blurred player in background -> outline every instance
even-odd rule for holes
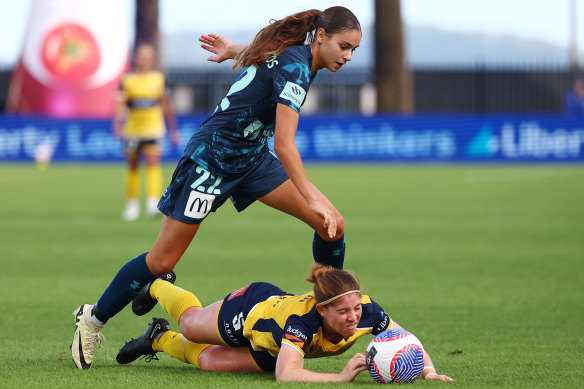
[[[330,382],[350,382],[362,371],[367,370],[365,355],[358,353],[351,357],[341,372],[337,374],[313,372],[304,368],[304,359],[330,356],[344,353],[362,336],[368,334],[376,335],[387,329],[401,329],[376,302],[366,295],[361,294],[359,282],[351,273],[315,263],[307,280],[315,285],[312,291],[298,296],[292,295],[269,283],[253,283],[204,308],[197,297],[192,293],[174,285],[166,279],[156,281],[144,288],[133,301],[133,311],[139,315],[146,314],[159,302],[180,327],[182,334],[170,331],[168,320],[156,317],[142,336],[127,343],[118,352],[117,361],[122,364],[129,363],[142,356],[146,356],[146,360],[157,359],[156,352],[162,351],[175,358],[204,370],[236,372],[274,371],[277,381]],[[438,375],[428,354],[424,351],[422,377],[428,380],[453,381],[449,376]],[[174,274],[169,279],[174,282]]]
[[[169,99],[165,91],[165,79],[163,73],[152,69],[156,55],[153,46],[146,44],[140,44],[135,51],[135,70],[123,77],[119,100],[114,114],[113,127],[115,136],[124,140],[124,150],[128,163],[128,169],[126,173],[126,189],[127,203],[122,214],[123,220],[134,221],[140,216],[140,179],[139,168],[140,158],[144,156],[146,163],[146,203],[145,212],[147,217],[153,217],[160,213],[157,208],[163,186],[162,171],[160,166],[161,150],[161,143],[165,133],[165,116],[167,121],[173,145],[178,146],[179,138],[176,122]]]
[[[84,304],[75,310],[76,329],[71,348],[73,360],[78,368],[87,369],[91,367],[96,343],[106,322],[124,308],[145,285],[173,269],[190,244],[204,219],[230,198],[237,211],[242,211],[256,200],[295,217],[304,222],[314,230],[312,248],[315,262],[342,268],[345,254],[344,219],[330,201],[309,181],[295,141],[300,109],[317,71],[323,68],[335,73],[350,60],[361,39],[361,26],[353,13],[344,7],[331,7],[324,11],[314,10],[304,11],[274,22],[260,31],[249,46],[234,46],[226,39],[212,35],[202,36],[203,47],[217,54],[211,59],[218,62],[235,57],[235,67],[246,68],[211,115],[192,136],[167,188],[157,206],[164,215],[159,235],[151,251],[135,257],[121,268],[95,305]],[[268,150],[268,139],[273,136],[277,157]],[[250,239],[259,243],[262,237],[250,232]]]
[[[577,116],[584,117],[584,75],[575,79],[572,90],[566,93],[564,105],[565,107],[565,112],[571,115]]]

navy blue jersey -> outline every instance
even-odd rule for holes
[[[200,128],[191,138],[185,150],[185,154],[201,166],[214,174],[222,176],[242,173],[259,162],[268,153],[267,140],[274,135],[275,125],[276,107],[279,102],[299,112],[314,77],[311,75],[312,55],[309,45],[289,47],[278,56],[274,55],[257,67],[252,65],[241,74],[211,116],[201,124]]]

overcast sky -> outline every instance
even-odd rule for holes
[[[418,26],[430,26],[452,31],[471,33],[481,33],[499,36],[505,35],[542,41],[566,48],[570,43],[570,11],[572,2],[577,3],[578,43],[580,51],[584,51],[584,0],[402,0],[402,15],[405,23]],[[191,0],[160,0],[160,27],[163,33],[192,32],[194,37],[204,32],[223,31],[227,30],[232,26],[260,28],[267,24],[271,18],[280,18],[294,12],[312,8],[324,9],[334,5],[345,5],[354,12],[364,26],[373,24],[374,16],[374,0],[294,0],[293,5],[271,0],[224,0],[212,2],[203,2]],[[35,1],[51,1],[49,0],[0,0],[0,64],[12,64],[16,62],[20,52],[30,8]],[[132,27],[135,0],[119,0],[125,2],[129,31]],[[249,10],[252,3],[254,10]],[[213,3],[213,7],[205,6]]]

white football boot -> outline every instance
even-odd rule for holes
[[[139,202],[138,199],[129,199],[126,204],[125,208],[122,214],[122,216],[123,220],[128,221],[134,221],[138,219],[140,212]]]
[[[159,211],[157,205],[158,207],[159,198],[155,197],[149,197],[146,201],[146,216],[149,218],[153,218],[158,216],[162,213]]]
[[[73,313],[76,325],[74,337],[70,348],[73,361],[78,369],[89,369],[92,364],[96,345],[103,347],[102,343],[107,342],[101,331],[103,327],[94,323],[91,317],[92,305],[85,304],[77,308]]]

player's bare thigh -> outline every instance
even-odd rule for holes
[[[184,337],[190,341],[197,343],[206,343],[220,345],[224,345],[217,332],[217,317],[223,301],[217,301],[204,308],[196,307],[192,307],[184,311],[179,320],[179,327]]]
[[[255,372],[259,371],[251,356],[247,347],[234,348],[227,346],[219,346],[215,345],[208,348],[203,351],[198,358],[199,369],[206,370],[228,372]]]
[[[153,144],[148,144],[143,146],[141,151],[145,158],[147,166],[151,166],[156,165],[160,163],[161,155],[161,146],[157,143]]]

